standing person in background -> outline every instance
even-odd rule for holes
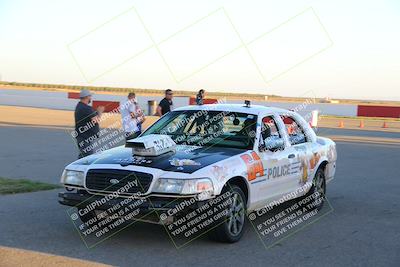
[[[173,93],[171,89],[167,89],[166,91],[165,89],[165,96],[160,102],[157,108],[157,110],[156,115],[161,116],[171,111],[173,106],[173,100],[172,102],[173,97]]]
[[[74,115],[75,119],[75,131],[72,135],[76,138],[78,146],[80,152],[79,157],[80,158],[93,154],[97,145],[97,140],[100,128],[99,129],[99,124],[102,113],[104,111],[104,107],[99,107],[96,112],[89,104],[90,104],[92,100],[92,93],[88,90],[85,89],[80,91],[80,100],[76,106]]]
[[[203,89],[199,90],[197,95],[196,96],[196,104],[198,105],[202,105],[205,103],[203,103],[205,95],[205,91],[206,90]]]
[[[135,109],[135,114],[137,122],[138,132],[137,132],[139,136],[142,132],[142,124],[145,120],[145,116],[142,109],[141,108],[136,98],[137,97],[134,97]]]
[[[122,124],[125,134],[126,141],[135,138],[141,134],[141,125],[144,120],[144,115],[137,102],[136,98],[135,93],[132,92],[128,94],[128,99],[120,104],[120,111],[122,118]]]

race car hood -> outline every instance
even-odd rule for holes
[[[134,156],[131,148],[119,147],[97,154],[86,157],[74,162],[74,164],[92,165],[93,164],[118,164],[122,166],[134,165],[159,169],[166,171],[170,171],[188,173],[192,173],[209,165],[242,153],[247,149],[212,147],[194,147],[182,145],[176,146],[176,151],[172,151],[158,156]]]

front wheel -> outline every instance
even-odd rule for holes
[[[244,229],[246,222],[246,203],[245,196],[242,190],[236,185],[230,186],[231,190],[231,204],[225,217],[222,223],[215,228],[211,233],[211,237],[215,240],[221,242],[229,243],[233,243],[239,241],[243,235]]]

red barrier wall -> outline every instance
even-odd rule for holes
[[[400,106],[383,106],[363,105],[358,105],[357,116],[376,117],[383,117],[400,118]]]
[[[93,105],[91,106],[95,109],[96,109],[100,106],[104,106],[105,108],[104,112],[110,112],[112,111],[117,112],[119,107],[120,103],[115,101],[105,101],[93,100]],[[78,92],[68,92],[68,98],[71,99],[79,99],[80,97],[80,93]]]
[[[203,103],[206,104],[214,104],[218,102],[218,100],[216,99],[203,99]],[[196,105],[196,98],[194,97],[190,97],[189,101],[189,105]]]
[[[68,98],[71,99],[79,99],[80,97],[80,93],[78,92],[68,92]]]
[[[102,106],[106,107],[105,108],[104,112],[108,112],[112,111],[117,112],[120,104],[119,102],[109,101],[98,101],[94,100],[92,105],[94,109],[97,109],[97,107]]]

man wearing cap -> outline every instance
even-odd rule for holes
[[[97,145],[96,141],[98,137],[99,130],[99,123],[101,115],[104,110],[104,107],[99,107],[96,112],[89,104],[90,104],[92,100],[92,93],[88,90],[85,89],[80,91],[80,100],[76,106],[75,111],[75,131],[74,135],[76,138],[78,146],[80,153],[79,158],[87,156],[94,153],[98,148],[95,146]]]

